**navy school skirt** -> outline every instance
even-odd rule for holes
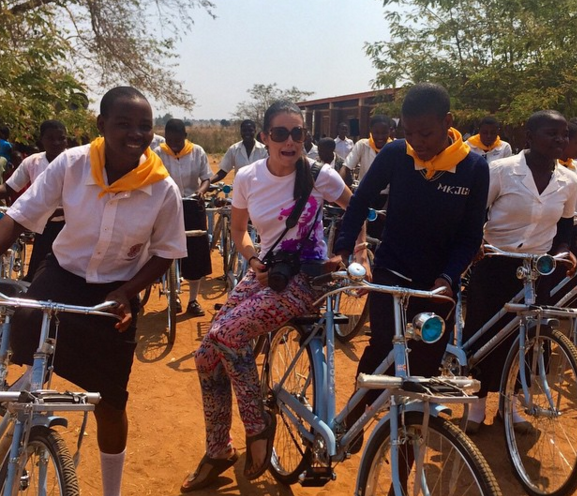
[[[197,280],[212,273],[210,249],[208,235],[197,237],[187,237],[187,250],[188,256],[181,260],[181,273],[182,277],[188,280]],[[207,221],[205,207],[202,201],[185,200],[183,203],[185,230],[207,230]]]

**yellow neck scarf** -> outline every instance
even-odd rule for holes
[[[407,154],[413,158],[416,165],[427,169],[426,178],[431,179],[437,171],[446,171],[452,169],[468,155],[470,148],[467,144],[462,141],[462,136],[456,128],[450,128],[447,135],[453,140],[452,144],[443,150],[429,161],[422,161],[408,142],[406,142]]]
[[[159,158],[149,147],[144,153],[146,160],[114,182],[112,185],[105,185],[103,173],[106,161],[105,152],[105,142],[104,138],[100,137],[94,140],[90,145],[90,156],[92,176],[96,184],[103,189],[99,194],[99,198],[108,193],[115,193],[134,190],[162,180],[170,175]]]
[[[566,160],[558,159],[558,163],[566,167],[571,168],[572,168],[573,164],[573,158],[569,158]]]
[[[174,157],[174,158],[178,159],[192,152],[194,145],[186,138],[184,147],[176,154],[166,143],[161,143],[160,148],[166,153],[170,156]]]
[[[374,140],[372,134],[370,134],[369,139],[369,145],[373,151],[378,154],[381,149],[377,148]],[[389,137],[387,140],[387,142],[385,144],[392,142],[392,139]]]
[[[497,147],[501,144],[501,140],[499,136],[498,135],[496,139],[492,145],[488,147],[481,141],[479,133],[475,135],[470,137],[467,141],[472,145],[477,148],[481,149],[485,152],[489,152]]]

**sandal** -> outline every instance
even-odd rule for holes
[[[181,493],[186,493],[201,489],[211,485],[218,479],[219,475],[235,464],[239,457],[235,448],[229,458],[223,459],[212,458],[205,454],[201,460],[195,472],[188,475],[184,481],[180,489]],[[198,477],[202,470],[207,465],[211,467],[204,479],[198,480]]]
[[[270,414],[266,414],[270,419],[269,423],[265,429],[259,433],[252,436],[247,436],[246,441],[247,451],[244,472],[244,476],[249,480],[253,480],[261,476],[268,469],[271,459],[276,428],[276,416]],[[252,443],[260,440],[266,440],[266,454],[263,463],[255,470],[250,470],[254,468],[251,447]]]

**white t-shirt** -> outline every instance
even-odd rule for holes
[[[49,163],[46,157],[46,152],[33,154],[24,159],[18,167],[6,182],[7,186],[16,192],[20,191],[29,183],[33,183],[40,174],[48,167]]]
[[[360,139],[354,146],[352,150],[346,158],[345,161],[344,166],[352,170],[358,165],[360,164],[359,176],[359,180],[363,178],[374,160],[376,156],[376,153],[369,144],[369,138]]]
[[[102,191],[92,177],[89,152],[90,144],[68,150],[59,155],[7,212],[10,217],[30,230],[41,233],[49,217],[57,206],[63,206],[66,224],[54,242],[53,252],[61,266],[70,272],[84,278],[90,283],[104,283],[130,280],[153,255],[167,259],[183,258],[187,256],[181,198],[177,186],[170,177],[147,186],[132,191],[99,195]],[[107,184],[106,170],[103,176]]]
[[[504,141],[503,141],[496,147],[490,151],[486,152],[484,150],[473,145],[468,141],[466,142],[470,147],[472,151],[484,157],[488,163],[504,158],[508,157],[512,155],[512,150],[510,144]]]
[[[192,151],[178,159],[166,153],[159,147],[153,150],[159,155],[170,175],[178,186],[181,196],[186,197],[191,195],[197,192],[202,181],[210,179],[212,172],[209,166],[207,155],[201,146],[194,144]]]
[[[235,177],[232,203],[235,208],[247,209],[251,220],[261,237],[261,256],[265,256],[284,230],[286,220],[295,206],[293,192],[296,173],[281,177],[273,175],[266,166],[267,160],[263,159],[241,169]],[[343,193],[345,185],[338,173],[325,163],[320,171],[309,199],[295,227],[289,230],[275,249],[275,252],[280,249],[291,252],[298,251],[301,241],[307,237],[314,221],[315,226],[310,235],[311,242],[306,244],[301,254],[301,259],[327,259],[327,249],[323,235],[322,211],[317,215],[318,210],[322,209],[323,201],[335,202]]]
[[[577,175],[564,167],[557,165],[545,190],[539,195],[532,174],[525,160],[525,150],[516,155],[493,162],[489,165],[490,175],[490,182],[488,200],[488,220],[485,227],[485,240],[503,250],[522,253],[543,254],[549,251],[556,233],[556,226],[560,218],[573,218],[577,198]]]
[[[345,159],[354,147],[354,142],[350,138],[346,138],[342,140],[337,136],[335,139],[335,153],[343,159]]]
[[[230,146],[224,156],[220,164],[219,169],[229,173],[234,168],[236,174],[238,170],[247,165],[256,161],[267,157],[268,153],[265,145],[255,140],[255,143],[251,151],[250,156],[247,156],[246,148],[241,140],[240,141]]]

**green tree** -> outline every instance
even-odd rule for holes
[[[287,90],[282,90],[278,88],[276,83],[267,85],[261,84],[255,84],[251,89],[247,90],[252,100],[239,103],[233,117],[239,120],[252,119],[260,127],[266,110],[275,100],[286,99],[294,102],[298,102],[314,94],[314,92],[304,91],[300,90],[294,86]]]
[[[55,117],[80,122],[89,127],[95,118],[79,101],[89,88],[106,88],[116,84],[134,85],[156,100],[191,110],[195,101],[179,81],[175,80],[173,69],[174,46],[179,34],[190,28],[193,22],[191,17],[192,9],[200,6],[212,16],[213,3],[206,0],[133,0],[129,2],[118,0],[5,0],[1,2],[0,29],[0,120],[13,127],[13,136],[25,142],[41,120]]]
[[[557,109],[570,117],[577,114],[577,53],[573,49],[577,41],[575,22],[577,18],[577,1],[570,0],[382,0],[392,39],[365,45],[365,49],[378,72],[374,82],[376,88],[398,87],[424,81],[438,82],[447,88],[453,100],[453,107],[461,121],[471,121],[487,113],[496,114],[504,123],[521,124],[533,111],[548,108]]]

